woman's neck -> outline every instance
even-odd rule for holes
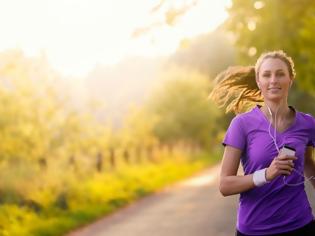
[[[288,105],[287,101],[285,101],[281,103],[276,103],[268,101],[269,102],[265,102],[265,104],[262,108],[262,110],[269,116],[267,117],[271,117],[270,111],[272,114],[273,119],[277,114],[277,118],[284,119],[285,119],[289,116],[290,116],[291,111]],[[269,106],[269,110],[268,108]]]

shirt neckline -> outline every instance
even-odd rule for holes
[[[260,109],[261,106],[257,104],[255,108],[256,112],[260,115],[267,124],[269,127],[269,124],[272,128],[274,132],[275,130],[277,134],[282,135],[287,132],[295,126],[297,122],[297,117],[298,113],[294,107],[290,106],[288,107],[295,112],[294,120],[291,125],[281,132],[280,132],[274,128],[274,127],[270,122],[269,120],[265,115]]]

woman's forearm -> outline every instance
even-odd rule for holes
[[[307,179],[311,178],[310,181],[313,187],[315,188],[315,166],[306,166],[305,168],[305,172],[306,178],[309,178]]]
[[[249,174],[251,175],[239,176],[221,176],[220,181],[220,192],[221,192],[223,196],[227,196],[241,193],[249,190],[255,187],[253,180],[253,174]]]
[[[315,170],[314,149],[313,147],[309,147],[306,149],[305,158],[305,165],[304,170],[306,177],[307,178],[311,178],[310,180],[313,187],[315,188]]]

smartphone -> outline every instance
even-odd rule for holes
[[[293,148],[289,146],[286,145],[285,144],[281,150],[281,154],[284,154],[290,156],[295,156],[296,150]]]

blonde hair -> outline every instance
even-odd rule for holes
[[[256,62],[255,66],[238,66],[230,67],[216,76],[215,81],[215,85],[212,91],[208,97],[220,106],[218,107],[226,107],[226,113],[232,111],[235,113],[239,113],[246,110],[251,107],[256,103],[263,103],[263,97],[257,85],[256,80],[259,75],[259,70],[261,65],[265,59],[270,58],[276,58],[282,60],[286,64],[291,78],[294,79],[296,74],[295,73],[294,64],[292,58],[287,55],[281,50],[262,53]]]

